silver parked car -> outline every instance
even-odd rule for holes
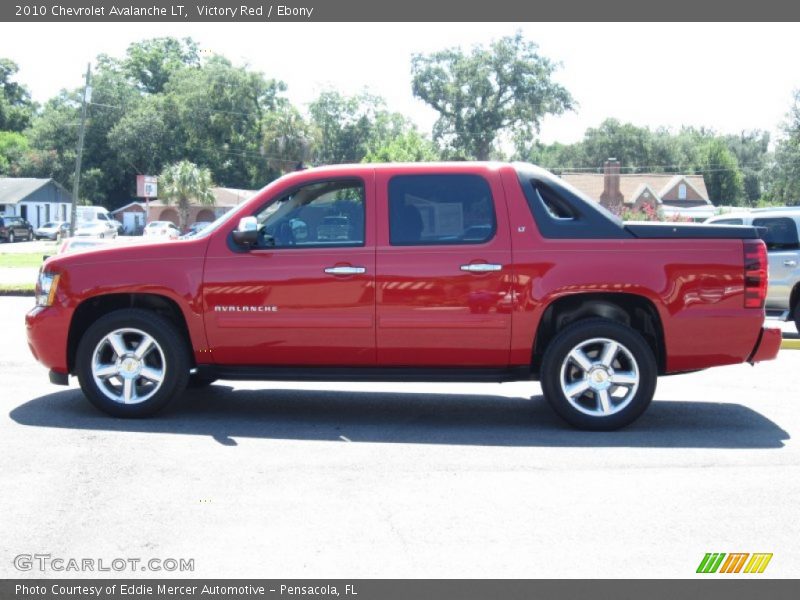
[[[776,316],[785,321],[794,320],[795,325],[800,333],[800,207],[754,209],[748,212],[727,213],[709,218],[705,223],[728,225],[750,225],[764,228],[760,234],[767,246],[769,267],[769,281],[766,302],[767,313]]]
[[[69,236],[69,223],[61,221],[54,221],[52,222],[48,222],[42,225],[34,231],[35,238],[38,240],[45,239],[57,241]]]

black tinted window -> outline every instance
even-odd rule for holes
[[[753,220],[753,225],[757,227],[764,227],[767,231],[761,231],[759,236],[763,239],[769,250],[783,250],[800,248],[797,227],[793,219],[786,217],[778,217],[774,218],[758,218]]]
[[[575,219],[577,215],[570,205],[560,195],[547,185],[542,182],[532,182],[542,201],[549,215],[554,218],[561,219]]]
[[[476,175],[458,174],[454,175],[428,175],[396,176],[389,181],[389,208],[390,244],[397,245],[478,244],[493,238],[496,226],[494,209],[490,189],[486,180]]]
[[[365,191],[362,181],[340,180],[314,183],[304,186],[269,204],[256,216],[259,224],[259,247],[294,248],[330,246],[363,246],[365,242]]]

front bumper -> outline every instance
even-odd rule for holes
[[[761,333],[750,357],[747,362],[752,364],[758,362],[775,359],[780,349],[782,338],[782,330],[775,328],[762,328]]]
[[[62,374],[68,374],[67,353],[67,342],[71,315],[71,311],[57,305],[47,307],[35,307],[28,312],[25,319],[28,342],[29,347],[34,357],[47,368]]]

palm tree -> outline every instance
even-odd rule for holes
[[[211,190],[213,185],[210,170],[206,168],[201,168],[189,161],[183,161],[165,166],[158,180],[159,190],[159,195],[167,205],[173,200],[176,201],[179,214],[179,228],[183,231],[188,221],[190,201],[194,200],[199,205],[214,205],[215,198]]]

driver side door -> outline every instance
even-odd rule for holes
[[[206,331],[213,362],[226,365],[370,366],[375,364],[375,292],[374,177],[349,177],[344,179],[310,181],[282,194],[258,208],[253,214],[259,222],[259,243],[245,252],[230,243],[210,247],[206,260],[203,291]]]

